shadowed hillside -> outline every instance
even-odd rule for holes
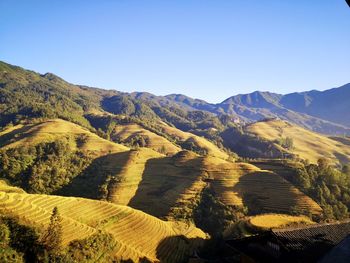
[[[257,214],[269,212],[286,213],[290,213],[292,210],[305,211],[318,215],[323,211],[318,204],[301,192],[298,189],[278,175],[271,172],[256,172],[248,174],[242,176],[234,188],[240,195],[244,204],[246,205],[252,214]]]
[[[188,205],[193,201],[206,185],[202,179],[203,175],[200,158],[192,153],[183,151],[172,157],[168,157],[159,159],[152,159],[147,162],[143,173],[142,178],[134,197],[130,201],[129,206],[139,209],[159,217],[165,217],[169,215],[172,209],[185,210]]]

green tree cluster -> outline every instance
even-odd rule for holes
[[[288,150],[292,150],[294,147],[294,143],[293,138],[289,137],[280,137],[277,141],[276,139],[276,143],[280,145],[284,148]]]
[[[304,192],[313,198],[323,209],[323,215],[324,219],[343,219],[349,217],[350,201],[350,178],[349,174],[344,173],[344,168],[342,172],[331,166],[329,162],[325,159],[320,159],[317,164],[307,164],[302,167],[296,169],[295,177],[290,177],[290,180]]]
[[[70,180],[81,173],[91,162],[91,158],[81,151],[77,150],[72,150],[69,139],[62,139],[53,142],[41,143],[35,146],[31,146],[18,148],[13,148],[0,151],[0,176],[6,178],[13,184],[20,186],[30,192],[37,193],[42,193],[49,194],[59,189],[70,182]]]

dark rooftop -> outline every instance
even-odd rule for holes
[[[335,263],[333,262],[340,263],[348,263],[350,260],[350,235],[348,235],[343,241],[332,249],[331,248],[330,252],[325,255],[319,263]]]
[[[281,229],[274,229],[268,232],[255,236],[239,239],[226,241],[228,244],[235,249],[259,262],[315,262],[323,257],[328,252],[337,245],[349,235],[350,235],[350,220],[336,223],[312,225],[295,228]]]

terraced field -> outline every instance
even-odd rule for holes
[[[41,230],[47,228],[52,210],[56,205],[62,217],[63,235],[63,243],[66,244],[75,239],[81,239],[89,236],[99,230],[103,230],[111,234],[115,237],[117,244],[114,249],[115,258],[119,260],[131,260],[138,262],[140,257],[145,257],[154,262],[158,261],[163,262],[180,262],[184,257],[194,247],[200,244],[202,239],[208,238],[202,231],[192,226],[188,226],[184,224],[171,222],[166,222],[129,207],[117,205],[105,202],[80,198],[12,193],[0,192],[0,212],[4,214],[11,215],[17,217],[22,223],[37,227]]]
[[[281,120],[271,120],[269,121],[258,122],[245,127],[246,131],[257,136],[269,141],[273,142],[283,137],[284,138],[288,137],[293,139],[294,148],[288,151],[297,155],[302,159],[306,159],[315,164],[319,158],[327,158],[335,162],[347,163],[350,162],[350,146],[348,142],[348,139],[330,138],[324,135],[313,132]],[[276,147],[281,147],[276,144],[275,143]]]
[[[258,213],[265,212],[278,212],[289,213],[292,208],[297,209],[310,211],[315,214],[319,214],[322,210],[317,203],[301,192],[291,184],[276,173],[265,170],[261,170],[257,167],[253,165],[244,163],[229,163],[216,158],[205,158],[203,161],[203,166],[210,180],[210,185],[218,197],[220,201],[227,205],[236,206],[246,205],[249,211]]]
[[[120,164],[119,171],[118,173],[114,175],[115,179],[110,182],[108,186],[108,195],[107,199],[112,202],[122,205],[128,205],[130,201],[135,195],[143,178],[145,169],[148,162],[150,160],[163,157],[162,155],[150,149],[145,148],[141,148],[138,150],[128,152],[127,157],[124,161],[115,159],[110,161],[109,165],[104,166],[104,169],[108,169],[108,167],[112,167],[112,169],[115,169],[115,165]]]
[[[4,149],[9,148],[25,146],[32,146],[42,142],[51,142],[61,138],[70,138],[70,141],[72,149],[77,148],[84,151],[93,152],[98,155],[102,155],[114,152],[128,151],[128,148],[122,145],[108,141],[102,138],[82,127],[73,123],[59,119],[54,119],[37,123],[24,125],[20,124],[3,131],[0,134],[0,144]]]
[[[174,210],[185,208],[203,189],[207,185],[203,179],[204,174],[201,165],[201,160],[202,158],[195,154],[187,151],[182,151],[172,157],[167,157],[149,160],[146,165],[143,173],[142,178],[134,197],[130,201],[128,205],[141,210],[158,217],[166,217]]]
[[[172,155],[182,150],[176,145],[165,138],[154,133],[148,130],[137,124],[129,124],[117,125],[114,130],[112,134],[112,139],[116,139],[122,142],[129,142],[137,136],[141,136],[145,139],[146,147],[150,148],[158,152],[164,153],[168,155]]]
[[[165,218],[170,218],[178,213],[182,213],[199,200],[201,193],[205,187],[210,187],[220,201],[229,206],[247,206],[251,212],[276,212],[289,213],[292,209],[307,210],[318,215],[322,210],[315,202],[277,174],[270,171],[264,171],[253,165],[244,163],[232,163],[219,158],[209,156],[203,157],[187,151],[183,151],[172,157],[154,158],[148,160],[143,168],[142,178],[139,182],[134,196],[130,199],[131,195],[125,194],[129,201],[128,205],[158,217]],[[126,175],[124,180],[125,184],[121,183],[113,184],[114,193],[119,192],[119,198],[113,198],[112,201],[118,204],[123,201],[123,192],[129,191],[127,178],[132,176],[132,173]]]
[[[251,227],[263,230],[274,228],[280,228],[298,224],[313,224],[313,223],[308,217],[304,216],[294,216],[283,214],[261,214],[263,215],[259,215],[249,218],[248,222],[247,222]]]
[[[208,154],[209,155],[224,159],[228,159],[228,154],[220,149],[215,145],[211,142],[204,138],[193,134],[188,132],[181,131],[181,130],[170,126],[165,124],[166,123],[160,123],[159,126],[161,128],[163,132],[167,134],[171,137],[176,138],[181,142],[190,142],[194,144],[198,148],[206,150]]]
[[[142,148],[130,151],[127,147],[105,140],[77,125],[61,120],[52,120],[35,124],[15,126],[0,133],[0,142],[7,140],[5,147],[19,147],[23,145],[53,140],[70,135],[72,146],[83,150],[96,152],[97,155],[89,167],[61,189],[56,194],[108,200],[117,205],[127,205],[157,217],[173,220],[180,216],[187,215],[191,216],[194,205],[201,201],[201,193],[206,187],[210,187],[221,202],[229,206],[247,206],[249,211],[253,213],[288,213],[293,209],[310,211],[314,214],[319,214],[322,210],[314,201],[298,190],[280,176],[281,174],[274,169],[264,166],[257,167],[251,164],[241,163],[233,163],[225,160],[227,155],[210,142],[200,137],[180,131],[165,124],[161,124],[163,129],[172,136],[176,136],[182,140],[194,140],[210,153],[206,156],[200,156],[190,151],[181,151],[172,156],[165,156],[149,148]],[[139,128],[131,126],[134,130],[120,131],[120,136],[134,132]],[[80,220],[68,218],[67,221],[75,220],[80,224],[87,224]],[[78,137],[85,137],[78,143]],[[88,227],[95,227],[88,223]]]
[[[254,172],[261,170],[260,169],[252,165],[244,163],[232,163],[221,160],[217,158],[208,157],[203,159],[202,165],[205,167],[205,170],[210,181],[210,185],[216,194],[220,201],[227,205],[238,206],[242,206],[243,204],[242,192],[236,190],[235,187],[240,181],[241,177],[247,174]]]
[[[275,173],[268,171],[261,171],[248,174],[242,176],[234,188],[240,195],[243,199],[243,203],[247,205],[254,213],[268,212],[289,213],[292,209],[309,211],[313,214],[320,214],[322,210],[318,204],[300,191],[287,181]]]
[[[21,188],[12,186],[7,183],[4,179],[0,179],[0,192],[17,193],[24,193],[26,192],[22,189]]]
[[[303,225],[309,225],[315,223],[305,216],[295,216],[284,214],[268,213],[270,214],[262,214],[254,216],[251,216],[234,224],[233,224],[226,229],[223,234],[225,238],[231,239],[233,237],[239,238],[246,237],[258,234],[272,229],[276,229],[289,227],[293,227]]]

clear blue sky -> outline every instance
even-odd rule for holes
[[[350,9],[343,0],[210,0],[179,0],[175,1],[121,0],[78,1],[62,0],[32,1],[0,0],[0,60],[42,73],[52,72],[73,83],[125,91],[146,91],[159,95],[174,93],[181,93],[212,102],[219,102],[232,95],[259,90],[266,90],[281,93],[314,89],[327,89],[350,82]]]

